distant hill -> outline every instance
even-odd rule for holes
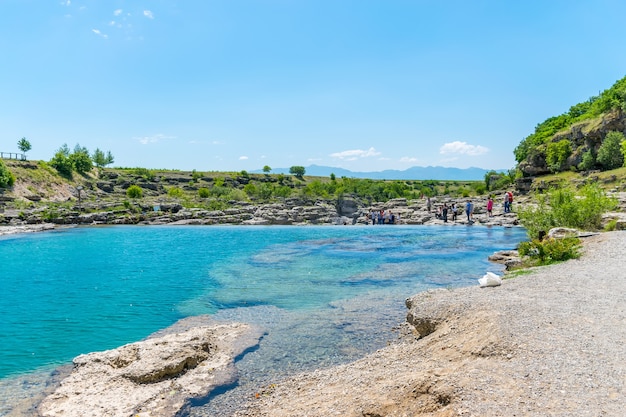
[[[492,171],[480,168],[469,168],[465,169],[436,166],[421,167],[417,166],[404,170],[388,170],[373,172],[355,172],[341,168],[315,165],[305,167],[306,171],[305,175],[327,177],[332,173],[337,177],[376,179],[399,180],[448,180],[471,181],[479,181],[484,180],[485,173]],[[289,174],[289,168],[276,168],[271,171],[272,174]],[[262,173],[262,170],[249,171],[252,173]],[[501,169],[496,172],[507,172],[508,170]]]

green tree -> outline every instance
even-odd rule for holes
[[[552,172],[557,172],[562,170],[564,165],[568,157],[572,154],[571,145],[569,140],[565,139],[557,142],[550,142],[547,147],[546,157],[546,161],[549,167]]]
[[[595,159],[593,154],[591,150],[588,150],[583,154],[582,159],[578,167],[580,170],[587,171],[593,169],[595,165]]]
[[[625,140],[624,133],[612,131],[607,134],[600,147],[598,150],[597,158],[597,162],[602,165],[604,170],[612,170],[621,167],[624,163],[624,156],[621,150],[621,143]]]
[[[92,161],[100,171],[106,166],[112,164],[114,160],[113,156],[109,150],[106,154],[98,148],[96,148],[92,156]]]
[[[90,155],[88,150],[86,147],[82,147],[78,144],[75,145],[74,151],[69,157],[70,160],[74,168],[77,172],[82,174],[90,171],[93,167],[93,162]]]
[[[5,188],[10,187],[14,185],[15,179],[14,175],[12,173],[4,163],[4,162],[0,160],[0,188]]]
[[[17,144],[18,145],[18,149],[25,154],[32,149],[31,143],[24,137],[20,139]]]
[[[67,144],[63,144],[56,152],[52,159],[50,160],[49,164],[54,168],[62,175],[67,177],[71,177],[74,168],[71,160],[70,159],[70,152]]]
[[[289,173],[295,176],[296,178],[301,179],[302,179],[306,172],[305,167],[301,166],[293,166],[289,168]]]
[[[266,165],[263,168],[263,172],[267,174],[269,174],[271,171],[272,170],[270,166]]]

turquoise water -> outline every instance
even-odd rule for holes
[[[517,228],[398,226],[343,227],[167,226],[116,226],[80,228],[0,238],[0,378],[8,378],[67,363],[78,354],[112,348],[141,339],[185,317],[203,314],[254,321],[270,329],[266,343],[272,343],[272,326],[279,327],[276,323],[301,323],[307,316],[332,317],[340,305],[343,310],[359,309],[345,306],[352,300],[375,300],[365,314],[379,315],[383,322],[390,313],[377,307],[391,300],[394,305],[392,323],[403,321],[404,298],[427,288],[473,285],[487,271],[501,272],[501,266],[487,262],[487,256],[498,250],[514,248],[525,236],[524,230]],[[345,324],[307,329],[322,334],[306,335],[307,325],[299,333],[288,329],[280,344],[297,343],[301,354],[306,356],[309,342],[316,361],[333,354],[327,345],[340,346],[353,333],[366,340],[365,330],[351,317],[352,327]],[[310,360],[291,358],[294,363]]]

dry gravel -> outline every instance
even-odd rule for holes
[[[585,238],[583,257],[565,263],[539,268],[505,281],[501,287],[432,291],[420,294],[408,300],[410,307],[408,319],[425,332],[421,338],[412,337],[383,349],[354,363],[301,375],[260,390],[258,395],[239,416],[458,416],[624,416],[626,406],[626,261],[626,232],[612,232]]]

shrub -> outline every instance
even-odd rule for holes
[[[216,185],[210,189],[210,195],[216,197],[220,197],[228,194],[230,190],[228,187]],[[216,183],[217,185],[217,180]]]
[[[155,175],[153,171],[145,168],[135,168],[133,171],[135,175],[136,175],[140,176],[146,180],[150,181],[154,180]]]
[[[210,194],[210,192],[208,188],[202,188],[198,189],[198,194],[200,198],[208,198]]]
[[[227,208],[228,208],[228,204],[225,202],[216,199],[209,201],[207,205],[207,209],[212,210],[223,210]]]
[[[0,162],[0,188],[4,188],[13,186],[15,181],[15,177],[5,164],[1,161]]]
[[[617,230],[617,220],[615,219],[610,221],[605,225],[604,230],[605,231],[613,231]]]
[[[534,264],[542,265],[574,259],[579,257],[581,244],[580,239],[575,237],[556,239],[552,238],[543,240],[542,241],[535,239],[531,241],[521,242],[519,246],[519,252],[521,256],[527,256],[532,259]]]
[[[192,179],[195,181],[197,181],[202,178],[203,174],[204,173],[198,172],[194,169],[192,171]]]
[[[132,185],[127,189],[126,193],[129,198],[142,198],[143,194],[143,190],[137,185]]]
[[[537,204],[533,207],[523,208],[518,211],[519,220],[527,230],[529,237],[535,239],[553,227],[569,227],[587,230],[597,230],[601,228],[602,214],[616,207],[617,203],[616,199],[608,197],[602,189],[596,184],[585,185],[577,194],[570,189],[553,189],[546,195],[537,196]]]
[[[578,167],[580,170],[587,171],[593,169],[595,165],[595,159],[593,154],[590,149],[583,154],[582,159]]]
[[[178,187],[172,187],[167,190],[168,197],[169,196],[175,198],[179,198],[183,197],[184,193],[182,189]]]
[[[475,190],[476,194],[480,195],[484,195],[487,191],[487,187],[482,183],[474,183],[473,185],[472,183],[472,188]]]

